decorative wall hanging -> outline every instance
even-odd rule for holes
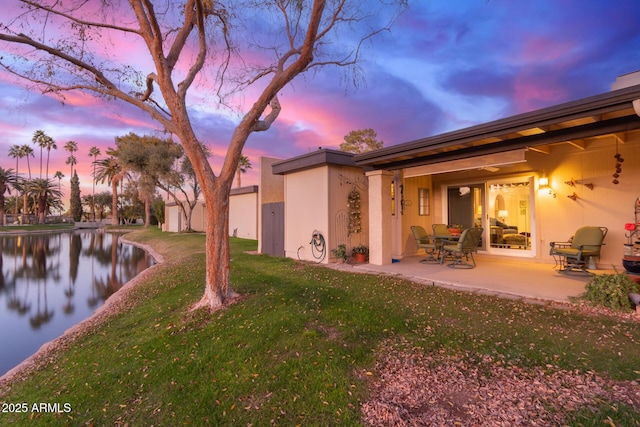
[[[353,188],[348,196],[348,208],[349,216],[348,235],[360,233],[362,231],[361,220],[361,198],[360,194],[356,188]]]
[[[612,181],[614,185],[620,184],[618,179],[620,176],[621,171],[622,173],[622,164],[624,161],[618,150],[618,141],[616,138],[616,153],[614,156],[615,160],[616,158],[615,169],[615,173],[612,175],[614,179]]]

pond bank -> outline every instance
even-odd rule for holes
[[[39,349],[0,377],[0,391],[4,389],[17,379],[25,377],[35,368],[48,359],[51,353],[58,348],[71,344],[76,337],[88,329],[97,325],[108,315],[115,313],[124,306],[124,302],[129,291],[152,274],[155,268],[164,262],[164,257],[151,247],[147,245],[132,241],[121,235],[120,242],[143,249],[154,259],[155,263],[144,270],[127,282],[116,292],[112,295],[99,307],[90,316],[69,328],[56,338],[41,345]],[[56,232],[65,232],[68,230],[57,230]],[[31,234],[44,232],[40,230]],[[115,233],[123,231],[108,231]]]

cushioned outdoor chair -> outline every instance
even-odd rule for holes
[[[458,241],[454,241],[452,240],[443,242],[442,251],[440,258],[440,262],[441,264],[446,257],[450,257],[454,260],[447,266],[453,268],[459,267],[462,268],[474,268],[476,265],[473,253],[477,253],[479,243],[482,235],[483,229],[482,227],[474,227],[463,230]]]
[[[570,242],[550,242],[550,253],[553,257],[555,261],[560,273],[576,272],[580,272],[592,275],[587,269],[590,257],[600,257],[601,249],[604,244],[603,242],[608,230],[606,227],[586,226],[578,229]]]
[[[435,262],[439,262],[439,261],[436,255],[439,251],[439,246],[430,237],[422,226],[411,226],[411,230],[415,240],[418,249],[424,249],[427,255],[427,257],[419,261],[423,263]]]

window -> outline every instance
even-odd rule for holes
[[[429,201],[429,189],[425,188],[418,188],[418,194],[419,216],[427,216],[430,214],[429,209],[430,208]]]

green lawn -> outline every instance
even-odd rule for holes
[[[244,253],[256,249],[256,242],[232,238],[232,287],[244,296],[239,302],[212,315],[187,309],[202,296],[204,279],[204,235],[162,234],[156,229],[135,231],[128,238],[152,245],[168,259],[134,290],[125,310],[92,329],[52,357],[46,366],[14,385],[0,399],[4,403],[28,403],[28,413],[0,413],[0,425],[129,425],[300,426],[359,425],[361,417],[360,405],[367,397],[367,389],[377,350],[385,340],[400,338],[425,350],[454,355],[462,352],[497,355],[520,367],[553,365],[563,369],[594,372],[619,380],[637,380],[640,376],[640,329],[637,322],[628,322],[549,307],[419,285],[396,278],[347,273],[294,261]],[[72,411],[68,413],[31,413],[31,404],[38,402],[68,404]],[[602,421],[617,415],[605,401],[602,414],[576,414],[589,425],[603,425]],[[640,414],[626,407],[624,417],[640,418]]]

